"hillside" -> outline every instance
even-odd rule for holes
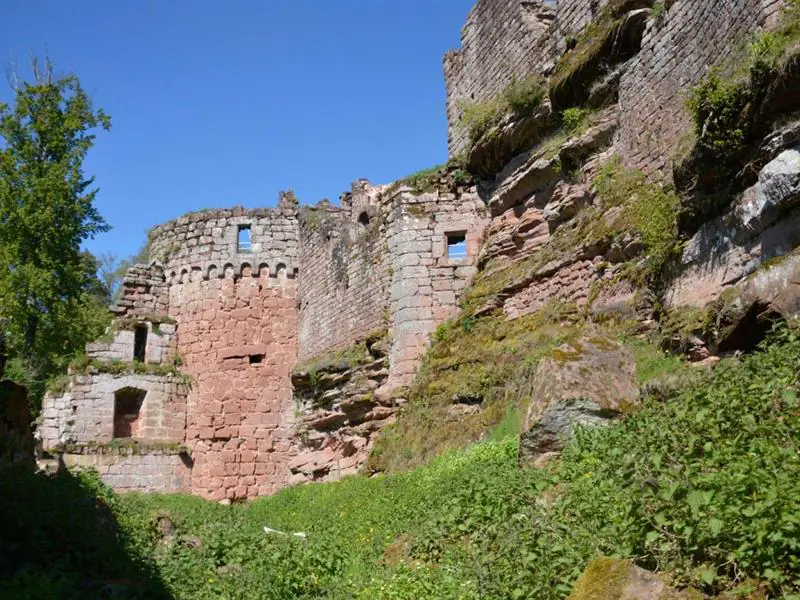
[[[566,598],[589,560],[601,556],[624,557],[668,575],[672,584],[712,595],[730,589],[734,597],[792,597],[800,591],[800,485],[798,381],[800,342],[795,332],[780,328],[753,356],[725,361],[711,375],[698,371],[675,391],[652,390],[641,410],[616,426],[581,431],[566,447],[560,459],[537,471],[518,468],[516,436],[502,434],[463,451],[452,452],[413,472],[293,488],[245,505],[222,506],[195,498],[157,495],[112,495],[87,474],[79,477],[85,494],[98,494],[120,525],[116,539],[130,558],[156,581],[151,587],[102,551],[110,522],[90,528],[86,512],[75,512],[67,500],[75,481],[69,474],[24,485],[3,479],[2,531],[19,534],[5,555],[3,597],[99,597],[102,590],[116,589],[120,597],[159,597],[201,598]],[[290,533],[303,532],[303,537],[265,532],[265,527]]]

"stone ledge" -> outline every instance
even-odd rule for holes
[[[115,440],[110,442],[62,443],[50,449],[50,454],[99,455],[115,455],[119,456],[142,455],[182,455],[191,456],[191,450],[180,443],[151,440]]]

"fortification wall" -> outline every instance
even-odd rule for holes
[[[293,418],[290,373],[297,351],[297,318],[295,281],[286,277],[271,277],[265,271],[257,278],[247,268],[241,277],[217,278],[179,284],[171,287],[172,314],[178,322],[178,352],[184,359],[184,370],[195,379],[187,403],[186,444],[193,450],[192,492],[216,500],[250,497],[272,493],[284,485],[288,478],[291,427]]]
[[[389,302],[389,316],[391,339],[389,379],[386,384],[388,391],[410,384],[418,369],[422,356],[430,344],[430,337],[437,325],[456,314],[461,294],[477,271],[477,261],[484,230],[488,224],[488,215],[486,207],[474,188],[448,191],[439,189],[423,194],[401,191],[386,200],[388,253],[390,257],[391,279]],[[457,258],[448,256],[448,236],[462,235],[466,242],[466,254]]]
[[[547,33],[555,16],[551,1],[541,0],[526,2],[519,0],[479,0],[470,12],[461,33],[461,48],[447,53],[444,59],[444,69],[446,88],[446,107],[449,125],[448,130],[448,146],[450,156],[454,156],[464,149],[468,141],[466,131],[458,125],[462,114],[461,103],[466,102],[485,102],[499,93],[515,80],[540,71],[550,52],[551,41]]]
[[[644,34],[641,50],[623,76],[620,85],[619,103],[621,118],[616,147],[628,165],[650,172],[666,171],[671,159],[682,145],[682,139],[692,128],[690,117],[685,107],[689,88],[698,83],[711,67],[719,64],[758,27],[774,25],[784,4],[781,0],[725,0],[718,2],[703,0],[678,0],[658,19],[651,19]]]
[[[306,209],[302,218],[301,237],[301,253],[302,275],[298,283],[298,301],[300,308],[299,339],[299,361],[334,349],[346,347],[376,331],[386,328],[387,293],[389,276],[385,237],[385,226],[378,207],[373,204],[357,203],[351,208],[348,202],[344,209],[324,206]]]
[[[273,278],[280,272],[293,277],[298,268],[298,246],[299,238],[295,204],[284,197],[276,209],[245,209],[239,206],[229,209],[204,211],[190,214],[155,228],[150,235],[150,253],[153,260],[162,264],[167,284],[172,285],[235,275],[239,276],[246,267],[257,274],[267,270]],[[239,248],[239,228],[250,228],[250,243],[248,248]]]

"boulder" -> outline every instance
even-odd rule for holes
[[[638,404],[640,395],[637,382],[634,357],[617,342],[602,336],[580,338],[577,342],[562,345],[538,364],[531,392],[531,403],[527,412],[520,441],[520,463],[526,465],[533,464],[541,454],[560,450],[575,425],[592,426],[606,425]]]
[[[565,170],[569,171],[578,167],[585,159],[601,150],[610,146],[618,127],[618,118],[616,106],[603,114],[599,121],[584,133],[578,137],[571,139],[560,148],[559,157]]]
[[[690,600],[704,597],[694,590],[679,591],[669,586],[656,574],[638,567],[627,560],[604,557],[592,560],[576,583],[568,600]]]
[[[556,157],[545,157],[535,152],[522,165],[516,168],[506,176],[505,171],[497,178],[502,181],[488,201],[488,207],[493,218],[516,206],[528,203],[532,196],[538,192],[548,190],[560,179],[561,171],[560,160]],[[543,198],[549,199],[549,191]],[[543,204],[547,201],[544,200],[538,204]]]

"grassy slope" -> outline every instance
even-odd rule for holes
[[[631,557],[644,566],[673,573],[678,584],[692,584],[712,594],[750,578],[766,581],[776,596],[800,592],[800,413],[797,398],[797,370],[800,363],[800,342],[795,334],[784,331],[764,350],[739,362],[723,363],[712,376],[704,376],[667,400],[649,398],[642,410],[611,429],[581,432],[559,460],[540,472],[517,470],[515,438],[485,442],[435,460],[431,465],[406,473],[295,488],[245,505],[225,507],[181,496],[128,495],[111,502],[131,551],[146,557],[176,598],[564,598],[588,561],[599,554]],[[167,541],[158,541],[154,524],[160,514],[169,514],[176,524],[176,535]],[[264,534],[263,527],[308,534],[306,539]]]

